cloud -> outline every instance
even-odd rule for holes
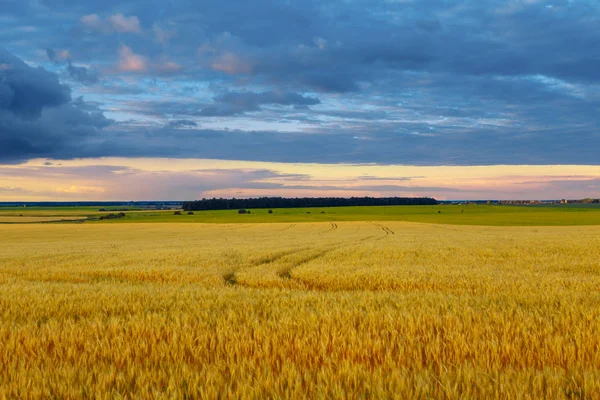
[[[321,37],[317,37],[313,38],[313,41],[317,47],[321,50],[323,50],[327,47],[328,41],[325,39]]]
[[[71,78],[85,85],[89,85],[97,83],[99,81],[98,72],[94,70],[84,67],[80,66],[76,66],[69,62],[67,68],[67,70]]]
[[[214,103],[202,109],[199,114],[201,116],[228,116],[245,113],[246,112],[259,111],[263,105],[303,106],[307,106],[320,104],[319,98],[306,97],[296,93],[277,91],[268,91],[259,93],[253,92],[229,92],[219,96],[214,99]]]
[[[199,48],[198,53],[201,60],[207,59],[209,65],[212,70],[232,75],[249,74],[253,73],[255,65],[252,54],[253,50],[248,48],[241,40],[233,35],[229,32],[224,32],[212,40],[205,43]]]
[[[118,52],[119,56],[119,61],[116,70],[122,72],[141,74],[148,72],[160,75],[170,75],[179,73],[184,70],[183,66],[162,56],[155,62],[151,61],[146,57],[135,53],[128,45],[121,45]]]
[[[205,197],[231,197],[271,195],[282,196],[431,196],[441,199],[546,199],[600,197],[600,166],[542,166],[432,167],[332,164],[324,165],[187,159],[102,158],[97,159],[60,160],[49,167],[44,159],[33,160],[17,166],[0,164],[0,192],[5,187],[4,198],[25,201],[35,199],[53,199],[62,198],[99,200],[104,199],[140,200],[155,199],[189,200]],[[103,188],[103,192],[64,193],[72,187],[78,188]],[[366,182],[356,179],[366,174],[371,177]],[[409,181],[393,179],[398,176],[412,177]]]
[[[116,14],[108,17],[108,22],[115,32],[122,33],[135,33],[139,34],[143,32],[142,31],[138,18],[135,16],[126,17],[122,14]]]
[[[161,74],[169,74],[181,72],[184,68],[179,64],[175,62],[171,61],[163,61],[156,64],[153,67],[154,71],[155,71]]]
[[[148,69],[147,64],[146,58],[140,55],[134,53],[131,48],[125,45],[122,45],[119,50],[119,57],[118,70],[122,72],[130,72],[139,73],[144,72]]]
[[[231,52],[227,52],[220,54],[213,59],[211,66],[213,70],[223,72],[229,74],[250,74],[253,70],[253,65],[251,61]]]
[[[319,98],[306,97],[296,93],[277,91],[269,91],[260,93],[248,92],[230,92],[217,97],[216,101],[224,103],[237,104],[243,106],[250,106],[254,104],[269,104],[292,105],[313,105],[320,104]]]
[[[63,105],[70,101],[70,89],[66,86],[60,84],[57,76],[41,68],[32,68],[18,58],[9,53],[4,49],[0,48],[0,65],[5,66],[0,72],[0,111],[8,112],[18,116],[31,117],[39,117],[44,107],[55,107]]]
[[[0,49],[0,64],[10,65],[9,69],[0,71],[0,161],[11,162],[39,156],[49,156],[62,153],[66,154],[75,152],[78,146],[94,136],[101,129],[110,123],[97,109],[88,105],[79,98],[73,101],[68,87],[59,83],[58,76],[40,67],[36,68],[31,67],[5,50]]]
[[[231,5],[217,1],[190,3],[128,0],[40,0],[3,3],[1,42],[27,62],[27,72],[44,82],[22,90],[18,102],[13,93],[16,82],[13,61],[0,60],[0,74],[11,78],[0,82],[3,139],[10,130],[18,141],[27,112],[30,124],[44,118],[51,128],[50,110],[74,107],[77,112],[98,113],[100,109],[121,122],[98,128],[82,127],[83,142],[74,136],[68,146],[50,144],[46,153],[74,157],[109,155],[180,157],[202,155],[206,157],[286,161],[479,165],[499,163],[516,164],[599,163],[600,58],[590,49],[600,48],[599,7],[591,0],[449,2],[445,0],[411,1],[287,1],[259,0]],[[73,95],[95,100],[94,111],[70,99],[69,90],[51,71],[58,71],[57,61],[67,69],[59,76],[84,83],[71,88]],[[201,126],[173,127],[169,121],[196,120],[201,116],[236,118],[204,118]],[[17,154],[34,154],[23,145]],[[96,84],[97,72],[102,74],[102,85]],[[38,49],[50,49],[47,59]],[[70,57],[58,53],[68,48]],[[48,66],[41,73],[37,65]]]
[[[175,128],[194,128],[198,126],[199,125],[195,122],[190,120],[173,120],[168,122],[168,127]]]
[[[148,199],[173,199],[178,200],[202,198],[205,192],[233,187],[242,187],[248,189],[277,189],[281,184],[264,182],[266,178],[283,177],[287,175],[264,169],[207,169],[176,171],[150,171],[138,168],[124,167],[117,165],[90,165],[82,167],[62,166],[53,166],[49,168],[26,166],[17,169],[0,166],[0,172],[4,176],[9,174],[17,178],[25,188],[0,186],[0,192],[7,192],[6,195],[22,195],[66,198],[115,199],[143,200]],[[42,176],[46,185],[42,188],[31,185],[32,181]],[[139,186],[140,181],[149,183],[145,189]]]
[[[46,53],[49,60],[58,64],[61,61],[67,61],[67,65],[66,70],[71,78],[85,85],[96,84],[99,80],[98,71],[81,66],[76,66],[72,64],[72,56],[68,50],[55,51],[53,48],[47,48]]]
[[[70,103],[57,107],[45,108],[38,119],[25,119],[12,116],[0,111],[0,123],[3,127],[0,131],[0,161],[5,162],[14,162],[36,157],[50,157],[65,156],[69,159],[80,152],[81,148],[92,147],[101,140],[100,131],[111,123],[99,111],[91,113],[81,109],[77,103]]]
[[[56,51],[55,50],[51,48],[47,48],[46,51],[47,56],[49,60],[53,62],[57,62],[60,60],[70,60],[72,57],[69,51],[68,50],[64,50]]]
[[[97,194],[106,192],[105,191],[104,187],[82,186],[78,186],[73,185],[66,187],[57,187],[55,191],[59,194],[64,193],[80,195],[91,194],[97,195]]]
[[[91,32],[98,32],[107,34],[112,33],[129,33],[142,34],[142,29],[139,20],[137,16],[131,16],[127,17],[120,13],[117,13],[103,20],[98,14],[91,14],[85,15],[80,18],[80,23],[84,30]]]
[[[163,46],[166,46],[171,39],[175,37],[175,33],[174,30],[168,29],[167,29],[156,23],[155,24],[154,22],[152,31],[153,30],[155,41],[159,43]]]
[[[108,27],[104,21],[96,14],[88,14],[90,15],[85,15],[81,17],[80,22],[84,27],[92,31],[104,31],[108,29]]]

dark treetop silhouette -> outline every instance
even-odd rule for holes
[[[435,205],[439,203],[433,198],[407,198],[399,197],[381,198],[363,197],[341,198],[327,197],[329,198],[293,198],[271,197],[263,197],[261,198],[239,199],[215,199],[217,198],[192,201],[187,201],[183,203],[183,209],[187,211],[206,210],[219,210],[234,209],[257,208],[292,208],[325,207],[360,206],[386,206],[409,205]]]

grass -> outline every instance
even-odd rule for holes
[[[85,223],[153,223],[157,222],[214,223],[277,223],[347,221],[398,221],[461,225],[512,226],[567,226],[600,225],[600,206],[574,207],[569,205],[548,207],[528,206],[465,205],[440,205],[432,206],[349,207],[321,208],[274,209],[272,215],[265,209],[254,209],[251,214],[238,215],[237,210],[205,211],[197,211],[192,215],[174,215],[174,211],[128,211],[126,217],[118,220],[90,221]],[[14,218],[21,214],[31,217],[61,217],[83,216],[92,219],[109,212],[99,212],[97,208],[79,207],[50,209],[0,208],[0,224],[3,218]]]
[[[600,227],[488,227],[376,221],[367,222],[330,222],[261,224],[107,223],[5,225],[0,228],[0,398],[335,398],[484,398],[513,399],[600,398]]]

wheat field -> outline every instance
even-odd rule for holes
[[[0,398],[126,398],[356,398],[513,399],[600,398],[600,227],[475,227],[380,221],[276,224],[41,224],[0,226]]]
[[[80,216],[79,217],[75,216],[31,216],[27,215],[23,216],[4,216],[0,214],[0,224],[13,224],[36,223],[54,222],[75,221],[82,221],[86,219],[86,217]]]

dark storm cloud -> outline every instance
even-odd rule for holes
[[[45,109],[39,118],[34,120],[25,120],[0,110],[0,162],[13,162],[38,157],[65,158],[74,158],[87,146],[92,146],[95,141],[101,140],[100,130],[110,123],[100,112],[92,114],[82,110],[73,103],[51,108]]]
[[[0,47],[0,110],[24,117],[38,117],[44,107],[55,107],[63,105],[70,101],[70,89],[66,86],[60,84],[57,76],[41,68],[31,68],[21,60]]]
[[[356,162],[431,164],[564,163],[597,164],[600,145],[600,57],[595,49],[600,48],[600,7],[596,1],[528,0],[316,1],[257,0],[253,2],[204,1],[108,0],[100,2],[73,0],[4,0],[0,40],[15,54],[32,64],[44,64],[46,69],[31,67],[5,51],[0,62],[0,119],[2,140],[10,145],[12,158],[20,159],[42,154],[49,157],[130,156],[206,157],[274,161]],[[59,82],[56,72],[67,80],[76,95],[84,94],[121,119],[135,119],[137,123],[109,125],[98,109],[83,109],[83,103],[70,101],[70,89]],[[215,129],[200,129],[191,123],[196,117],[209,117]],[[266,123],[287,124],[291,132],[267,130]],[[118,49],[129,48],[131,59],[123,60]],[[20,66],[14,75],[4,64]]]
[[[57,75],[40,67],[36,68],[31,67],[5,50],[0,48],[0,161],[12,162],[34,157],[55,157],[62,154],[68,157],[76,157],[80,144],[93,139],[99,130],[108,125],[108,120],[97,110],[91,109],[79,98],[72,101],[70,88],[59,83]]]

